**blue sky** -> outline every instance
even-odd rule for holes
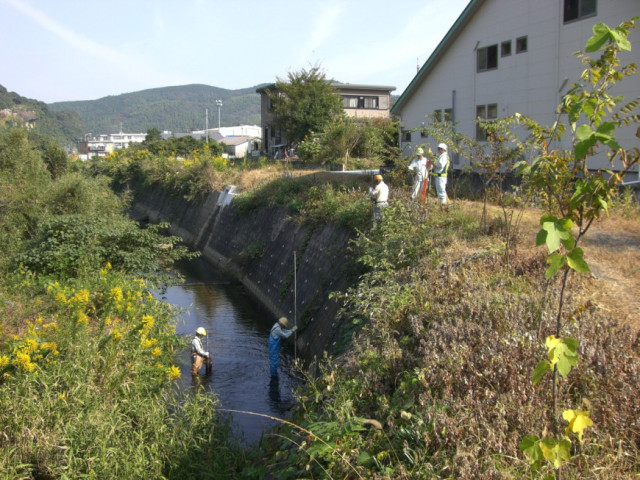
[[[422,65],[467,5],[468,0],[227,0],[83,0],[0,0],[0,85],[23,96],[47,102],[89,100],[152,88],[178,85],[203,84],[230,89],[246,88],[286,78],[288,73],[319,65],[328,78],[346,83],[396,86],[395,94],[401,94],[414,77],[418,65]]]

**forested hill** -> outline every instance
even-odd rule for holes
[[[16,126],[28,128],[31,132],[56,139],[63,145],[71,146],[77,138],[81,136],[84,131],[81,120],[77,113],[63,108],[52,110],[43,102],[21,96],[14,92],[8,92],[6,88],[0,85],[0,126]]]
[[[215,100],[222,99],[223,105],[220,110],[220,126],[230,126],[244,124],[260,125],[260,98],[256,91],[261,85],[243,89],[231,90],[198,84],[158,88],[106,97],[95,100],[60,102],[49,104],[50,108],[55,111],[70,110],[78,113],[88,133],[99,134],[116,133],[120,131],[132,133],[145,133],[151,128],[156,128],[161,131],[168,130],[175,133],[192,131],[205,128],[206,109],[208,109],[209,127],[214,128],[218,126],[218,108]]]

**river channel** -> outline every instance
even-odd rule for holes
[[[272,381],[269,373],[268,336],[275,319],[266,314],[252,299],[242,285],[223,275],[202,258],[178,265],[177,271],[184,277],[184,284],[171,287],[156,297],[180,308],[179,319],[176,324],[176,333],[192,339],[197,327],[203,326],[209,334],[202,340],[213,361],[212,373],[206,375],[204,366],[197,380],[209,391],[217,395],[223,408],[266,415],[272,417],[285,418],[294,401],[292,391],[297,382],[289,373],[293,357],[292,341],[283,342],[279,371],[279,380]],[[236,435],[250,445],[256,443],[266,430],[277,424],[276,420],[246,413],[232,413],[233,428]],[[190,373],[190,349],[185,349],[178,358],[181,375],[179,381],[181,388],[191,388],[195,382]]]

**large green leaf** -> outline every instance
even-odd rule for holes
[[[630,51],[631,49],[631,42],[627,38],[627,33],[617,28],[611,31],[611,36],[621,50],[625,50]]]
[[[539,233],[537,237],[537,245],[541,245],[542,243],[546,243],[550,253],[555,252],[560,246],[562,240],[571,239],[572,235],[570,230],[573,226],[573,222],[569,219],[564,218],[558,219],[551,215],[544,215],[540,221],[542,228],[546,233],[546,234]]]
[[[575,248],[567,254],[567,262],[569,267],[576,271],[580,273],[586,273],[590,272],[590,268],[584,259],[584,251],[580,248]]]
[[[532,376],[532,384],[535,386],[539,381],[543,375],[550,371],[550,363],[545,360],[541,360],[536,367]]]
[[[585,48],[586,52],[594,52],[600,49],[611,37],[611,31],[609,27],[603,23],[599,23],[595,25],[594,24],[593,29],[594,35],[588,39],[587,43]]]
[[[545,272],[545,277],[547,280],[552,278],[564,265],[566,260],[566,256],[558,253],[553,253],[547,258],[547,262],[550,266]]]
[[[518,447],[529,459],[532,470],[537,470],[540,466],[543,458],[543,454],[540,445],[540,440],[537,436],[529,434],[525,436],[521,441],[518,446]]]

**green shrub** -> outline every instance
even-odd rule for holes
[[[167,225],[152,225],[142,230],[135,222],[121,215],[99,216],[73,215],[57,215],[44,222],[37,237],[30,242],[25,252],[19,256],[17,261],[30,271],[46,275],[53,275],[59,278],[71,278],[90,274],[109,262],[114,268],[152,279],[167,265],[178,259],[189,255],[185,247],[175,246],[180,238],[163,236],[159,233]]]

